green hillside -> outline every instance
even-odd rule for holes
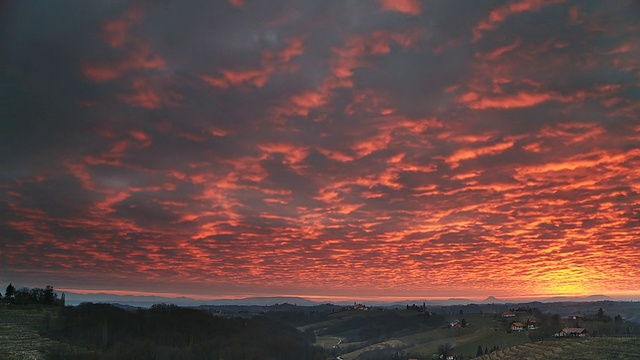
[[[0,306],[0,358],[8,360],[39,359],[43,359],[40,349],[47,346],[55,344],[56,342],[40,335],[44,329],[45,326],[57,316],[58,307],[47,307],[39,306],[35,307],[15,306]]]
[[[593,337],[585,339],[555,339],[547,341],[519,345],[500,350],[488,355],[476,358],[478,360],[512,360],[580,360],[603,359],[611,360],[614,359],[638,359],[640,356],[640,338],[636,337]]]

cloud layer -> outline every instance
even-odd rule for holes
[[[209,296],[264,294],[336,296],[519,296],[602,293],[639,296],[640,199],[640,8],[636,2],[533,0],[464,3],[444,1],[278,1],[238,1],[114,2],[68,6],[10,1],[3,20],[0,91],[3,111],[0,138],[0,235],[4,280],[32,285],[48,282],[60,288],[187,293]]]

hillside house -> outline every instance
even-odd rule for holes
[[[562,330],[555,334],[554,333],[554,337],[585,337],[589,336],[589,333],[587,329],[583,328],[563,328]]]
[[[452,350],[448,350],[445,354],[439,356],[441,357],[438,358],[445,360],[458,360],[459,358],[458,354],[451,349]]]
[[[512,322],[510,327],[511,331],[517,331],[519,332],[524,330],[524,324],[523,324],[520,322],[514,322],[516,321]]]
[[[528,319],[527,322],[527,330],[535,330],[537,327],[537,320],[535,319]]]
[[[509,318],[514,317],[517,315],[514,312],[510,311],[506,311],[502,313],[502,317],[505,318]]]
[[[365,305],[354,302],[353,310],[361,310],[365,311],[370,309]]]

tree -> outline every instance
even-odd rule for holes
[[[24,287],[24,288],[19,289],[15,290],[14,296],[15,300],[15,303],[23,305],[34,303],[31,291],[29,288]]]
[[[5,293],[5,298],[8,299],[13,299],[15,292],[15,287],[14,287],[11,282],[7,287]]]
[[[478,345],[477,354],[476,352],[476,357],[479,357],[483,355],[483,350],[481,346],[482,345]]]
[[[49,285],[47,285],[42,293],[42,303],[49,305],[55,304],[57,299],[57,294],[54,293],[54,291],[53,286]]]
[[[461,322],[461,325],[464,329],[467,325],[467,323],[466,319],[463,318]]]

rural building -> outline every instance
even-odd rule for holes
[[[356,310],[365,310],[365,311],[369,309],[366,305],[356,303],[355,301],[354,304],[353,309]]]
[[[520,322],[515,322],[515,321],[511,323],[511,325],[510,329],[513,331],[523,331],[524,329],[524,324],[523,324]]]
[[[589,333],[587,329],[583,328],[563,328],[562,330],[555,334],[554,333],[554,337],[585,337],[589,336]]]
[[[510,311],[506,311],[502,313],[502,317],[505,318],[515,317],[517,315],[514,312]]]

